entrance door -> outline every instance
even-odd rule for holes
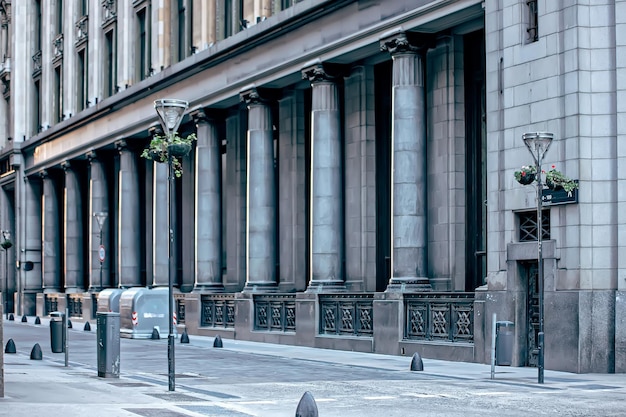
[[[537,367],[538,353],[539,313],[538,278],[538,265],[537,261],[525,261],[521,263],[521,270],[522,276],[527,284],[527,304],[526,313],[527,345],[526,366]]]

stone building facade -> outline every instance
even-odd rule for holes
[[[545,299],[546,368],[580,372],[626,372],[626,81],[626,1],[472,0],[91,0],[0,0],[0,145],[0,229],[8,231],[14,244],[2,258],[7,309],[18,314],[44,315],[67,306],[72,316],[92,319],[100,289],[167,286],[171,259],[178,324],[194,334],[321,347],[479,362],[489,362],[493,317],[515,322],[513,366],[534,366],[537,358],[537,235],[543,235]],[[533,162],[521,139],[523,132],[550,131],[556,137],[545,160],[579,181],[580,189],[560,202],[545,203],[543,231],[537,230],[535,187],[518,185],[512,172]],[[191,153],[182,160],[184,175],[174,180],[175,205],[168,204],[168,166],[139,156],[160,128],[152,102],[162,98],[184,99],[190,104],[178,133],[198,135]],[[173,249],[169,251],[169,210],[173,210]],[[97,212],[108,212],[101,231],[93,215]]]

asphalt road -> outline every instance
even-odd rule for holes
[[[531,369],[498,367],[497,379],[490,380],[490,368],[486,365],[447,363],[445,367],[437,368],[425,360],[425,372],[411,372],[409,368],[410,358],[338,352],[317,349],[289,348],[266,344],[238,343],[224,338],[224,348],[213,348],[213,339],[190,336],[190,344],[176,343],[176,392],[168,392],[167,340],[139,340],[121,339],[121,379],[97,379],[96,331],[83,332],[83,323],[74,323],[74,329],[69,330],[69,368],[64,368],[65,354],[50,352],[50,331],[47,323],[40,325],[4,321],[4,344],[11,337],[15,341],[19,358],[26,359],[35,343],[40,343],[45,361],[55,368],[66,370],[66,377],[76,379],[76,388],[89,386],[95,391],[112,386],[119,390],[119,402],[124,403],[124,391],[134,398],[120,408],[126,413],[119,415],[166,417],[193,416],[238,417],[261,416],[281,417],[294,416],[299,399],[307,390],[315,397],[320,417],[409,416],[519,416],[538,415],[561,416],[626,416],[626,375],[580,375],[561,373],[546,373],[546,384],[538,385]],[[38,415],[37,403],[54,403],[55,396],[42,397],[24,393],[12,396],[21,398],[22,409],[18,407],[16,398],[0,399],[0,416],[5,404],[13,406],[11,416],[26,415]],[[5,355],[5,383],[10,385],[12,372],[26,369]],[[99,416],[96,406],[89,414],[93,417]],[[138,395],[146,402],[138,405]],[[63,415],[72,415],[69,408]]]

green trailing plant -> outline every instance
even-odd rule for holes
[[[546,185],[550,188],[554,189],[558,188],[562,188],[570,195],[573,190],[578,188],[578,182],[570,178],[565,175],[560,171],[556,169],[555,165],[552,165],[551,169],[545,173],[546,177]]]
[[[532,183],[535,179],[536,175],[536,167],[532,165],[528,166],[523,166],[518,170],[514,173],[515,178],[520,184],[524,185],[528,185]]]
[[[7,250],[13,246],[13,244],[11,240],[10,239],[6,239],[0,243],[0,246],[5,250]]]
[[[188,153],[193,143],[197,138],[195,134],[193,133],[185,137],[182,137],[177,134],[173,134],[171,141],[164,135],[155,135],[150,142],[147,148],[142,151],[141,157],[161,163],[167,163],[170,152],[172,153],[172,166],[176,177],[181,177],[183,173],[182,163],[180,158]]]

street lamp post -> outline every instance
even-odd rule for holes
[[[533,157],[536,167],[536,187],[537,209],[538,274],[539,320],[538,345],[538,384],[544,384],[544,356],[545,352],[544,339],[544,278],[542,248],[542,236],[543,232],[542,219],[542,191],[543,187],[541,166],[543,159],[551,144],[553,139],[553,134],[546,132],[523,133],[523,140],[526,146]]]
[[[168,387],[169,391],[175,391],[175,343],[173,318],[174,314],[173,285],[173,280],[175,268],[173,255],[174,251],[174,229],[173,231],[174,219],[175,195],[173,190],[175,175],[173,165],[172,154],[168,151],[168,217],[169,239],[168,268],[168,293],[169,315],[168,354]],[[168,145],[172,142],[183,117],[184,113],[188,106],[188,101],[172,99],[161,99],[154,102],[155,109],[159,117],[160,122],[167,139]]]
[[[12,247],[12,243],[10,239],[10,230],[2,230],[3,241],[0,245],[5,251],[5,283],[4,287],[5,309],[6,319],[8,320],[9,315],[8,308],[9,304],[8,287],[8,249]]]
[[[102,231],[104,223],[108,215],[108,212],[94,212],[93,215],[98,223],[99,231],[99,251],[98,249],[100,268],[100,280],[99,291],[103,291],[102,273],[103,275],[103,263],[105,259],[105,248],[103,244],[103,240]]]

